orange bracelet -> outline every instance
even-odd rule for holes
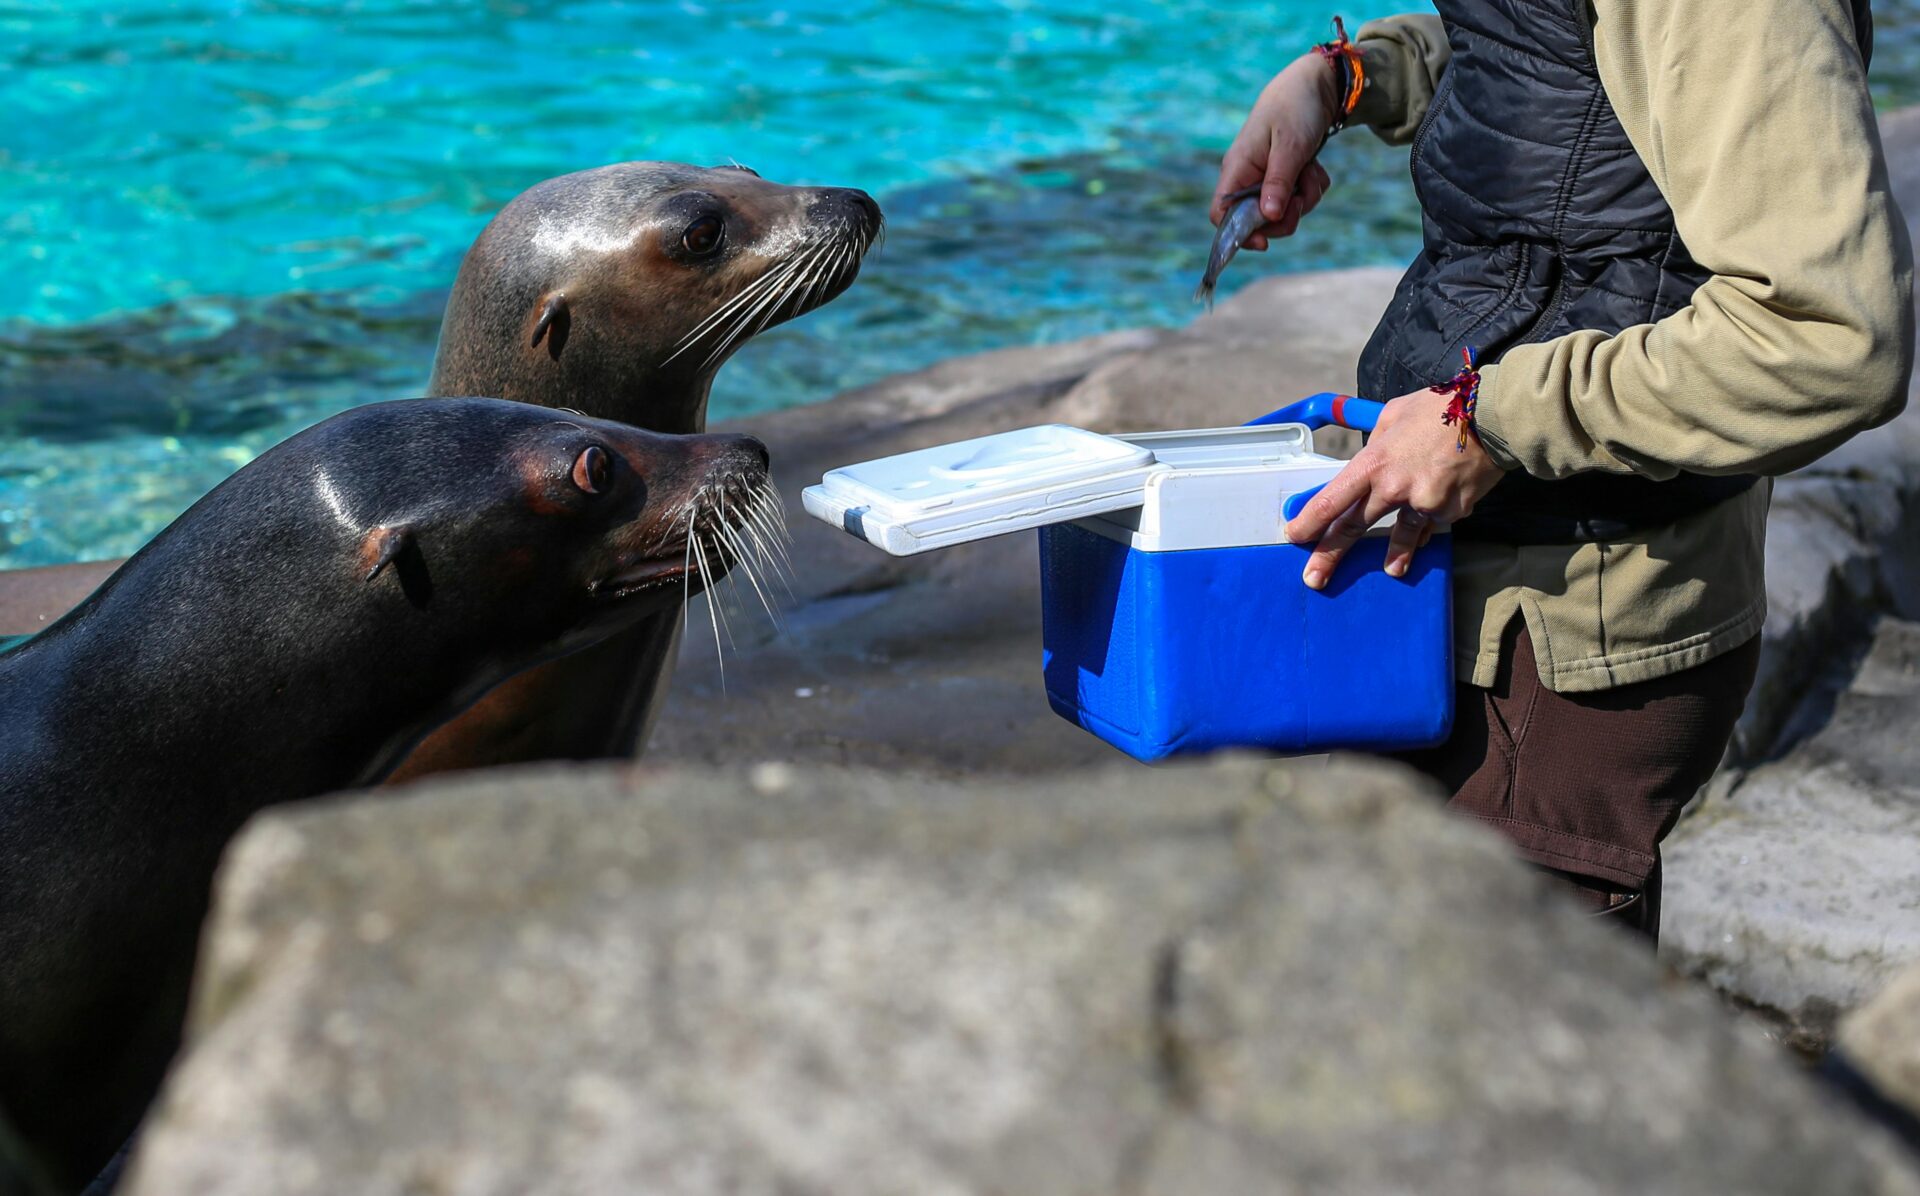
[[[1335,131],[1344,126],[1346,119],[1356,108],[1365,85],[1365,74],[1363,57],[1358,47],[1348,38],[1342,18],[1336,15],[1333,20],[1337,36],[1335,40],[1315,46],[1314,50],[1334,67],[1344,85],[1345,94],[1340,115],[1332,127]]]

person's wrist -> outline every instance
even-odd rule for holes
[[[1502,434],[1499,420],[1504,409],[1501,401],[1498,365],[1480,366],[1479,401],[1477,405],[1475,424],[1477,442],[1489,461],[1500,469],[1510,472],[1521,467]]]
[[[1314,98],[1322,131],[1332,128],[1344,111],[1345,98],[1341,93],[1341,80],[1338,71],[1328,59],[1316,51],[1311,51],[1296,60],[1291,69],[1298,72]]]

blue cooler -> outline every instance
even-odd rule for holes
[[[807,512],[899,556],[1015,531],[1040,529],[1044,682],[1053,710],[1141,761],[1231,747],[1310,754],[1344,748],[1385,751],[1427,746],[1446,738],[1454,713],[1450,621],[1451,537],[1441,533],[1416,554],[1406,578],[1385,575],[1386,520],[1352,549],[1322,592],[1308,589],[1300,579],[1310,548],[1285,543],[1282,525],[1345,463],[1313,452],[1311,429],[1331,423],[1369,430],[1380,405],[1321,394],[1242,427],[1108,436],[1060,425],[1023,429],[836,469],[802,495]]]

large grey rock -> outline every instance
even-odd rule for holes
[[[1792,1031],[1815,1047],[1830,1040],[1835,1018],[1885,986],[1904,965],[1920,960],[1920,624],[1886,618],[1819,730],[1780,759],[1722,779],[1695,814],[1679,826],[1666,849],[1667,888],[1662,951],[1673,963],[1747,1002],[1785,1017]]]
[[[1871,1081],[1880,1094],[1920,1118],[1920,963],[1900,971],[1889,984],[1841,1022],[1838,1043],[1853,1066]]]
[[[1768,616],[1763,632],[1764,649],[1755,687],[1736,733],[1735,758],[1744,762],[1763,757],[1788,727],[1807,692],[1809,678],[1832,668],[1835,656],[1857,642],[1879,612],[1890,611],[1907,618],[1920,618],[1920,403],[1913,405],[1891,424],[1863,434],[1815,464],[1775,482],[1766,540]]]
[[[544,769],[263,816],[241,837],[223,870],[185,1057],[132,1163],[133,1196],[240,1193],[1035,1193],[1917,1193],[1920,1175],[1881,1133],[1832,1105],[1777,1052],[1735,1028],[1704,993],[1672,985],[1634,942],[1562,905],[1480,829],[1455,822],[1389,765],[1288,766],[1230,762],[1204,769],[1124,770],[1069,779],[964,785],[816,768],[674,772]]]

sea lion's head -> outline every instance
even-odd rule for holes
[[[850,285],[882,224],[880,209],[867,193],[853,189],[785,186],[738,165],[707,168],[664,162],[628,162],[563,176],[536,185],[509,203],[484,230],[464,259],[443,323],[432,387],[435,394],[482,394],[574,409],[660,431],[689,432],[702,428],[707,391],[716,369],[751,336],[832,300]]]
[[[767,453],[756,439],[730,434],[670,435],[494,398],[385,401],[351,409],[277,445],[214,489],[109,581],[107,589],[159,587],[144,597],[121,593],[116,599],[194,614],[168,625],[186,636],[203,616],[238,643],[286,643],[295,656],[315,652],[388,662],[407,679],[432,676],[447,694],[465,698],[525,667],[604,637],[654,612],[673,609],[741,563],[765,562],[783,528],[767,475]]]
[[[320,507],[335,515],[356,582],[387,608],[402,602],[515,664],[577,647],[655,611],[670,609],[717,580],[741,560],[762,557],[776,528],[764,446],[750,437],[732,434],[665,435],[573,413],[492,399],[468,398],[377,404],[336,417],[359,449],[357,456],[326,454],[354,464],[344,484],[340,466],[319,460],[311,478]]]

